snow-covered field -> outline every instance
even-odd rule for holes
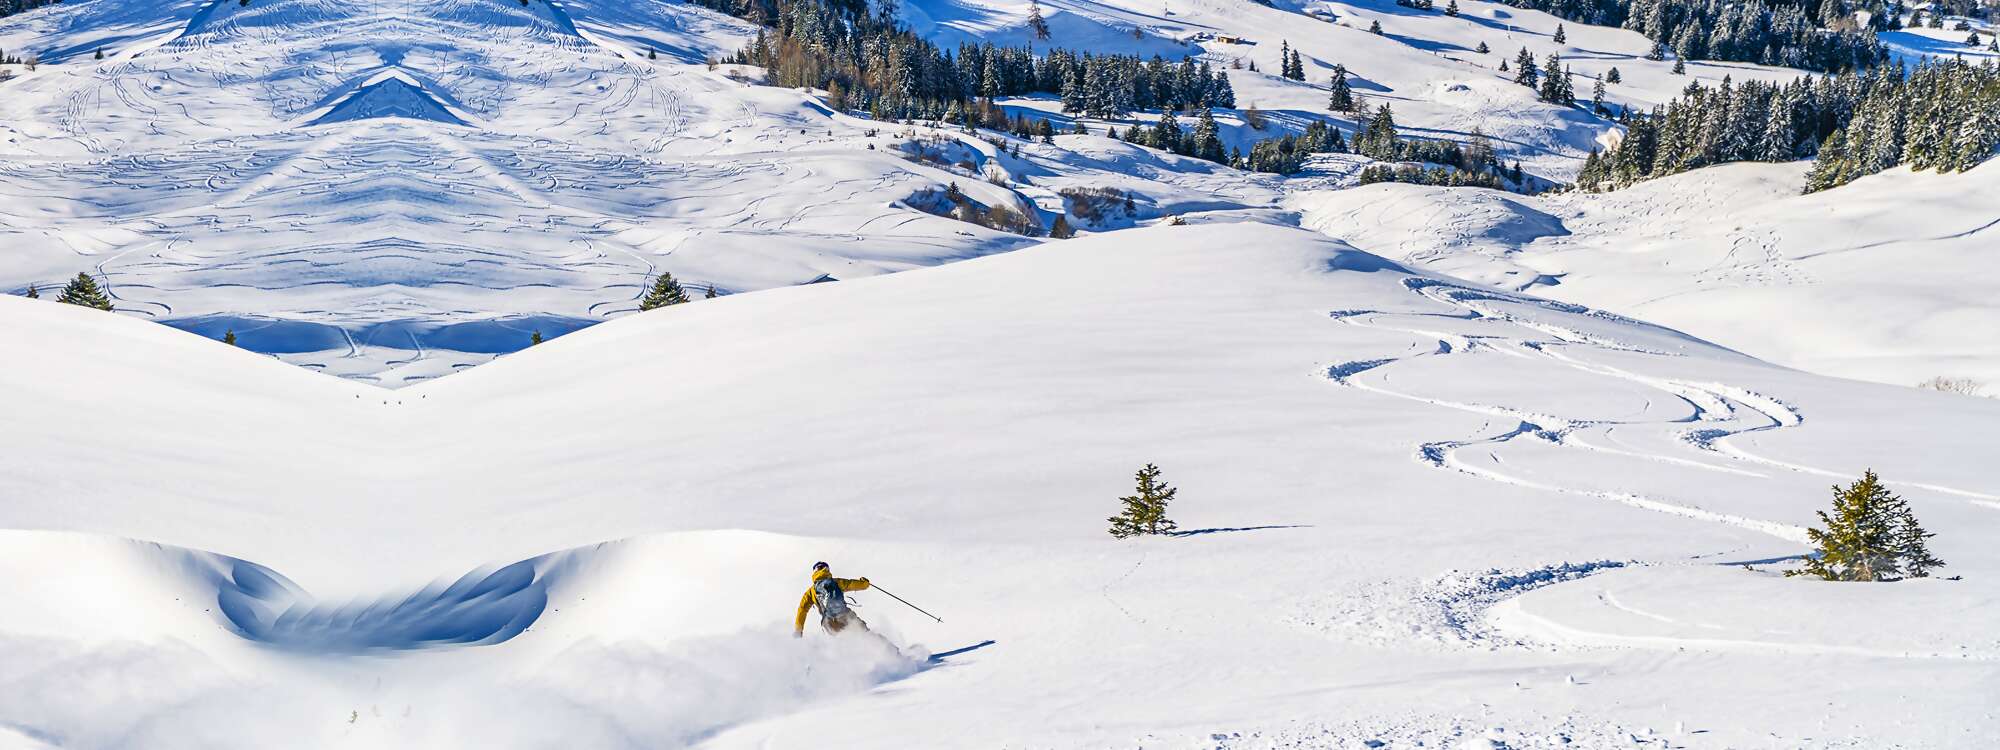
[[[73,1],[0,20],[0,50],[38,52],[44,64],[0,84],[0,291],[39,286],[45,300],[0,297],[0,749],[341,747],[1976,748],[2000,732],[1998,401],[1907,388],[1931,374],[2000,379],[1991,240],[1996,166],[1948,177],[1895,171],[1798,197],[1802,165],[1733,165],[1588,197],[1349,184],[1360,157],[1326,159],[1315,177],[1284,181],[1086,135],[997,147],[973,135],[832,113],[813,93],[757,86],[758,70],[708,64],[756,34],[749,24],[662,0]],[[1416,134],[1487,133],[1532,171],[1561,179],[1612,123],[1539,103],[1490,67],[1524,44],[1545,55],[1555,18],[1472,0],[1456,20],[1373,1],[1049,0],[1052,45],[1259,62],[1231,83],[1284,131],[1323,111],[1332,63]],[[1949,576],[1888,586],[1786,580],[1829,487],[1871,469],[1914,505]],[[1046,242],[927,214],[912,205],[952,183],[976,201],[1054,219],[1065,187],[1129,190],[1135,211]],[[936,623],[873,591],[853,595],[884,642],[786,632],[812,560],[884,586],[944,618]],[[1632,32],[1567,25],[1565,54],[1585,76],[1620,67],[1612,101],[1645,107],[1684,87]],[[905,0],[900,13],[929,39],[1028,43],[1026,0]],[[1178,489],[1173,537],[1113,541],[1104,522],[1149,461]],[[659,269],[722,298],[631,315]],[[119,315],[48,302],[79,270],[108,281]],[[1310,83],[1273,78],[1280,40],[1305,52]],[[1693,76],[1787,79],[1797,71],[1691,63]],[[1232,143],[1262,137],[1222,112]]]
[[[1840,190],[1799,196],[1806,165],[1734,164],[1666,178],[1607,194],[1526,198],[1489,191],[1451,191],[1404,184],[1302,194],[1293,200],[1309,225],[1373,252],[1481,282],[1606,309],[1675,327],[1762,358],[1819,373],[1904,385],[1942,376],[2000,383],[2000,298],[2000,265],[1991,258],[2000,229],[2000,162],[1990,162],[1963,174],[1939,175],[1899,169],[1863,179]]]
[[[1983,458],[2000,431],[2000,402],[1822,378],[1771,366],[1662,328],[1411,271],[1295,228],[1230,225],[1138,229],[894,276],[723,298],[600,325],[454,376],[393,391],[319,375],[144,321],[65,306],[0,298],[0,348],[37,354],[0,372],[11,401],[0,487],[8,533],[0,718],[28,747],[509,746],[1344,746],[1496,732],[1514,747],[1639,741],[1683,747],[1967,747],[2000,728],[1991,712],[2000,488]],[[1828,485],[1870,466],[1915,503],[1957,579],[1858,587],[1780,579]],[[937,662],[818,637],[794,643],[784,625],[812,559],[873,579],[945,618],[935,624],[865,591],[863,615],[899,641],[939,652],[992,643]],[[1180,488],[1181,537],[1116,543],[1101,530],[1135,467],[1151,460]],[[417,590],[475,569],[458,587]]]

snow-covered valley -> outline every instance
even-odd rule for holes
[[[2000,469],[2000,400],[1910,388],[1933,374],[2000,382],[1993,163],[1948,176],[1897,169],[1802,197],[1803,164],[1728,164],[1593,195],[1354,183],[1363,156],[1320,156],[1305,174],[1277,178],[1119,141],[1042,95],[1001,102],[1065,126],[1046,140],[870,119],[720,60],[759,35],[751,23],[678,2],[463,0],[70,1],[0,20],[0,50],[38,52],[0,90],[0,501],[0,748],[1144,747],[1149,748],[1976,748],[2000,731]],[[1617,140],[1614,120],[1541,102],[1489,66],[1523,43],[1547,52],[1557,18],[1475,0],[1451,17],[1382,2],[1050,0],[1053,43],[1108,52],[1201,56],[1227,75],[1240,104],[1214,113],[1231,146],[1327,119],[1326,69],[1340,62],[1413,133],[1457,138],[1479,131],[1541,178],[1571,180],[1589,148]],[[1875,585],[1793,579],[1831,492],[1871,470],[1915,508],[1946,567],[1930,578]],[[1622,69],[1613,104],[1648,107],[1698,80],[1791,80],[1794,69],[1697,61],[1675,76],[1636,32],[1567,23],[1565,52],[1583,75]],[[902,21],[935,42],[1034,43],[1027,0],[904,0]],[[815,559],[923,606],[937,622],[874,590],[851,595],[878,640],[787,628]],[[1177,488],[1174,535],[1112,540],[1105,522],[1149,462]],[[1075,239],[1025,236],[942,215],[946,191],[1047,224],[1074,218]],[[106,283],[115,314],[48,300],[80,271]],[[1280,39],[1309,58],[1306,82],[1230,66],[1246,56],[1275,71]],[[697,299],[641,314],[639,299],[666,270]],[[1084,218],[1077,189],[1125,196],[1131,207]],[[1889,40],[1900,55],[1946,33],[1918,29]]]

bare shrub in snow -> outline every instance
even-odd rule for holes
[[[1984,384],[1976,379],[1957,377],[1937,376],[1916,384],[1918,388],[1962,395],[1982,395]]]

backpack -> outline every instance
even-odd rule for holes
[[[812,585],[815,604],[823,618],[836,618],[844,615],[849,611],[843,592],[837,579],[830,576],[814,581]]]

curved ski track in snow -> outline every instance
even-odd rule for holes
[[[1579,306],[1423,278],[1409,278],[1403,286],[1423,299],[1444,305],[1450,312],[1339,310],[1329,314],[1344,324],[1411,334],[1434,342],[1413,355],[1337,363],[1326,370],[1328,379],[1343,386],[1493,418],[1511,425],[1494,434],[1434,440],[1418,445],[1415,458],[1428,465],[1510,485],[1616,502],[1652,511],[1738,527],[1798,543],[1807,541],[1803,527],[1746,515],[1718,511],[1687,500],[1611,488],[1581,486],[1513,470],[1500,452],[1533,444],[1696,470],[1752,481],[1769,477],[1755,467],[1845,480],[1844,473],[1757,456],[1728,443],[1730,437],[1799,426],[1805,415],[1783,400],[1734,385],[1649,376],[1588,359],[1592,352],[1612,352],[1664,357],[1677,355],[1630,345],[1585,331],[1506,311],[1502,305],[1517,305],[1560,313],[1623,320],[1614,316]],[[1428,358],[1490,355],[1528,359],[1585,375],[1622,380],[1660,392],[1687,408],[1687,415],[1678,419],[1625,421],[1567,416],[1386,386],[1387,370]],[[1657,451],[1637,451],[1611,446],[1613,431],[1650,431]],[[1905,485],[1965,498],[1993,508],[2000,496],[1919,483]],[[1454,324],[1480,330],[1495,327],[1495,336],[1444,331]],[[1676,445],[1694,450],[1688,456],[1667,453]],[[1484,456],[1468,457],[1473,450],[1485,450]],[[1508,328],[1534,335],[1508,334]]]

